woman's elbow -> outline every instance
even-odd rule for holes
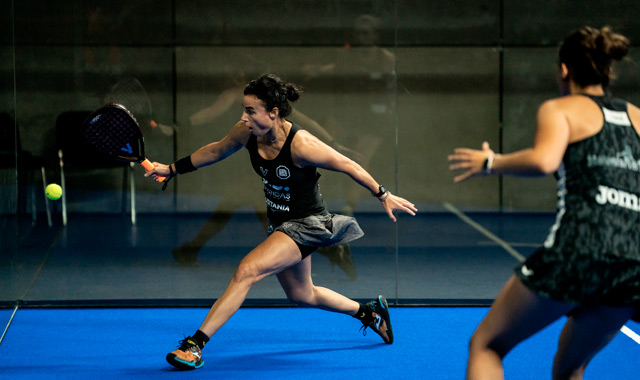
[[[561,162],[557,162],[556,160],[544,159],[537,162],[534,166],[534,174],[541,176],[546,176],[555,173],[559,167]]]

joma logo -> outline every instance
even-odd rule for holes
[[[629,209],[640,213],[640,208],[638,195],[621,190],[613,188],[608,187],[603,185],[598,186],[599,193],[595,197],[596,202],[602,205],[609,203],[610,204]]]

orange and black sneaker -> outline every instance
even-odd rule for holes
[[[185,370],[189,370],[201,368],[204,364],[202,357],[202,351],[196,342],[192,337],[188,337],[179,342],[179,348],[166,355],[167,362],[177,368]]]
[[[387,302],[384,296],[379,295],[377,299],[366,304],[366,306],[369,310],[371,314],[362,319],[363,327],[362,325],[363,335],[366,335],[366,330],[368,326],[370,328],[381,337],[386,344],[393,344],[394,338],[390,318],[389,310]]]

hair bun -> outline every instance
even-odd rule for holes
[[[289,101],[293,102],[299,99],[300,96],[302,92],[302,89],[291,83],[286,83],[285,88],[286,92],[286,96]]]
[[[629,50],[629,40],[623,35],[612,32],[611,27],[605,26],[599,30],[599,35],[596,39],[597,46],[602,49],[602,52],[614,60],[620,60],[626,56]]]

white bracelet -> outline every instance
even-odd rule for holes
[[[389,191],[385,192],[385,194],[384,198],[381,198],[383,199],[377,198],[381,201],[379,202],[383,202],[386,201],[390,194],[390,192]]]
[[[491,174],[494,159],[494,155],[489,155],[485,161],[484,160],[483,169],[484,173],[487,175]]]

